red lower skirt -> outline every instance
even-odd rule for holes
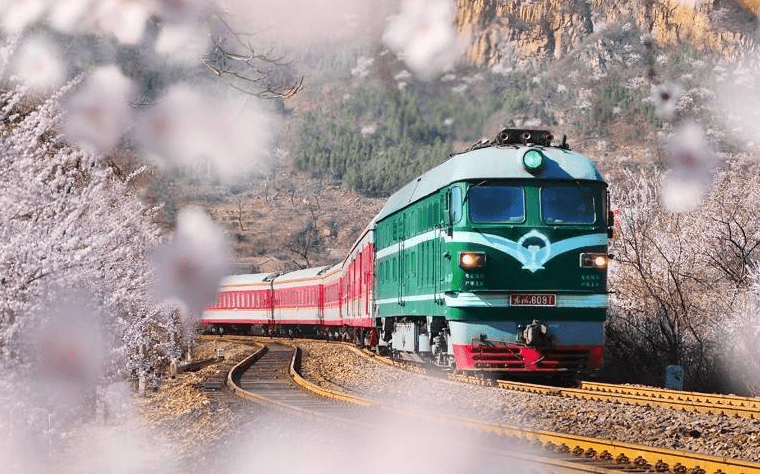
[[[509,372],[527,372],[548,373],[574,371],[585,369],[601,369],[604,346],[558,346],[550,348],[538,348],[519,345],[455,345],[453,347],[457,370],[503,370]]]

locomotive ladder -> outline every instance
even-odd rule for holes
[[[433,245],[433,283],[434,287],[433,290],[434,302],[440,305],[443,301],[442,293],[443,281],[442,257],[443,243],[443,236],[444,230],[439,226],[437,226]]]
[[[402,236],[398,243],[398,260],[397,258],[398,274],[399,276],[398,281],[397,302],[399,306],[404,306],[404,300],[403,296],[404,288],[404,272],[403,274],[404,267],[403,263],[404,255],[404,241]]]

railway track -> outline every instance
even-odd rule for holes
[[[439,415],[433,414],[420,415],[367,399],[322,388],[302,378],[298,372],[300,349],[279,344],[270,344],[235,367],[228,376],[227,385],[237,395],[260,404],[312,419],[329,422],[357,431],[357,435],[366,436],[368,432],[376,432],[380,426],[402,426],[410,423],[410,419],[425,419],[431,423],[451,425],[451,420],[441,420]],[[498,460],[499,465],[505,461],[511,461],[511,472],[522,473],[544,472],[561,473],[602,473],[619,472],[582,458],[567,461],[567,454],[557,453],[541,456],[524,453],[536,447],[521,443],[509,449],[504,448],[504,439],[493,433],[480,430],[479,445],[465,447]],[[394,436],[395,443],[405,439]],[[463,428],[458,422],[454,428]]]
[[[458,374],[446,375],[450,380],[479,385],[497,386],[503,389],[584,400],[590,400],[627,405],[657,407],[688,412],[739,417],[750,419],[760,419],[760,398],[745,397],[670,390],[650,387],[640,387],[584,381],[576,388],[568,388],[538,384],[500,380],[494,380]],[[426,375],[435,375],[435,372],[428,371],[416,365],[411,365],[381,357],[367,350],[360,350],[353,345],[345,343],[345,345],[355,352],[378,362],[402,368]],[[251,339],[242,335],[242,340]]]
[[[480,433],[478,444],[470,448],[494,456],[506,456],[531,465],[540,472],[666,472],[704,474],[760,473],[760,463],[756,463],[589,438],[491,423],[437,413],[426,413],[319,387],[301,378],[298,372],[298,358],[292,348],[275,343],[270,350],[259,351],[230,373],[227,382],[235,393],[262,404],[298,413],[311,418],[325,419],[358,429],[377,429],[371,420],[386,421],[389,416],[420,420],[430,424],[446,425],[451,429]],[[504,450],[504,437],[520,441],[522,448],[508,452]],[[553,454],[523,455],[525,446],[531,446]],[[289,367],[285,369],[287,358],[291,357]],[[249,371],[261,362],[259,367]]]
[[[638,387],[592,382],[581,382],[578,388],[564,388],[499,380],[495,382],[500,388],[518,391],[553,395],[584,400],[591,400],[630,405],[659,407],[668,409],[707,414],[731,416],[752,419],[760,419],[760,399],[727,395],[715,395],[647,387]]]
[[[265,345],[235,367],[228,373],[226,381],[227,387],[238,396],[269,407],[284,410],[311,418],[345,422],[350,422],[359,415],[360,407],[370,406],[370,403],[346,403],[338,398],[316,398],[312,393],[303,390],[292,378],[290,373],[295,370],[296,360],[293,347],[275,343]]]

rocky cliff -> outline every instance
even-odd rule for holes
[[[653,44],[661,46],[688,43],[700,50],[718,53],[727,58],[735,59],[758,50],[758,0],[716,0],[710,1],[686,0],[458,0],[456,22],[459,29],[474,36],[467,56],[469,62],[477,66],[510,66],[532,60],[562,59],[597,33],[627,24],[641,33],[642,40],[651,39]]]

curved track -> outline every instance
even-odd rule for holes
[[[436,414],[415,413],[370,400],[321,388],[301,378],[297,371],[299,349],[274,343],[260,350],[234,368],[228,375],[227,385],[237,395],[260,404],[310,418],[331,422],[347,428],[359,430],[357,436],[368,430],[374,431],[384,424],[409,423],[411,418],[425,420],[432,426],[439,424],[478,432],[477,443],[463,448],[496,459],[499,463],[510,462],[510,472],[597,473],[620,472],[601,462],[582,457],[573,458],[565,453],[535,455],[524,452],[536,449],[528,443],[514,440],[508,444],[498,433],[482,430],[462,419],[458,420]],[[469,435],[467,444],[475,439]]]
[[[760,419],[760,398],[745,397],[670,390],[660,388],[632,386],[582,381],[577,388],[567,388],[547,385],[500,380],[494,380],[458,374],[459,375],[447,375],[450,380],[473,384],[497,386],[504,389],[531,393],[551,395],[586,400],[592,400],[620,404],[642,406],[653,406],[669,409],[707,414],[731,416],[753,419]],[[436,375],[437,371],[429,371],[419,366],[391,360],[385,357],[381,357],[367,350],[361,350],[349,343],[339,343],[344,344],[355,352],[381,363],[392,365],[419,373],[430,375]],[[239,339],[250,341],[251,337],[243,336]]]
[[[227,385],[236,395],[266,406],[285,410],[313,418],[329,419],[336,421],[353,423],[353,419],[357,417],[360,409],[354,404],[349,404],[336,399],[317,398],[312,394],[303,390],[295,383],[290,375],[296,361],[293,347],[272,343],[265,346],[243,361],[230,371],[227,377]]]
[[[301,385],[324,397],[347,402],[378,407],[385,412],[430,423],[444,424],[448,426],[493,435],[500,441],[490,441],[473,449],[503,449],[504,437],[522,440],[533,446],[556,452],[589,465],[593,472],[610,472],[607,470],[691,473],[697,474],[706,473],[760,473],[760,463],[756,463],[719,457],[589,438],[478,421],[460,417],[414,411],[325,389],[303,381]],[[654,405],[644,400],[660,397],[662,407],[667,399],[671,409],[685,402],[688,407],[700,404],[722,404],[724,408],[742,397],[716,397],[713,401],[703,395],[680,392],[694,396],[693,400],[679,400],[675,392],[659,389],[652,390],[653,395],[643,394],[641,388],[612,385],[584,383],[581,388],[569,389],[533,384],[525,384],[500,381],[495,383],[509,389],[588,399],[592,398],[620,403],[628,397],[630,403]],[[350,346],[351,350],[382,363],[393,365],[403,365],[377,356]],[[470,383],[495,384],[483,379],[460,376],[452,377]],[[292,364],[290,373],[296,380],[300,378]],[[748,410],[752,409],[751,399],[745,401]],[[624,389],[635,391],[630,395],[626,395]],[[567,467],[577,473],[578,466]],[[707,413],[726,413],[720,410]],[[287,345],[293,341],[284,341]]]
[[[446,415],[415,412],[384,405],[387,410],[405,413],[412,416],[430,421],[434,420],[454,426],[525,440],[535,445],[539,445],[548,450],[566,454],[604,468],[628,471],[667,472],[700,474],[713,473],[719,474],[740,473],[760,473],[760,463],[680,451],[645,446],[545,431],[527,429],[514,426],[497,424]],[[553,393],[564,390],[553,387],[533,385],[534,389],[549,390]],[[367,356],[372,354],[354,348],[355,352],[360,352]],[[484,383],[483,379],[475,379],[476,382]],[[520,384],[524,389],[531,384]],[[584,389],[568,389],[580,392]],[[379,359],[386,363],[386,359]]]

